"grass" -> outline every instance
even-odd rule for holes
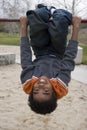
[[[83,52],[82,63],[83,64],[87,65],[87,45],[79,45],[83,48]]]
[[[0,33],[0,45],[17,45],[17,47],[20,43],[20,36],[17,34],[13,35],[5,33]]]
[[[82,28],[79,32],[79,41],[82,43],[87,45],[87,28],[83,29]]]

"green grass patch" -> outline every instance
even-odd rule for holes
[[[13,35],[6,33],[0,33],[0,45],[18,45],[16,46],[20,45],[20,38],[19,34],[13,34],[15,35],[11,34]]]
[[[79,33],[79,35],[78,40],[81,42],[79,43],[83,43],[87,45],[87,31],[85,30],[83,30],[83,31]]]
[[[79,45],[83,48],[83,52],[82,63],[83,64],[87,65],[87,46],[85,45]]]

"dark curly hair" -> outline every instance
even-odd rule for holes
[[[55,92],[53,92],[51,98],[49,100],[45,101],[39,102],[33,98],[33,92],[29,95],[28,100],[28,105],[30,106],[31,110],[39,114],[41,114],[45,115],[45,114],[53,112],[56,108],[57,106],[57,98]]]

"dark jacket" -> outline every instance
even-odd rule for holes
[[[21,76],[21,80],[22,84],[26,82],[28,80],[32,78],[32,76],[38,77],[42,76],[46,76],[50,78],[50,79],[54,78],[59,79],[64,83],[65,83],[66,86],[68,86],[68,84],[71,78],[71,71],[74,69],[75,65],[74,59],[76,56],[77,52],[78,42],[76,41],[70,40],[65,52],[65,53],[62,59],[61,58],[56,56],[57,55],[50,55],[52,54],[37,57],[33,62],[32,59],[32,53],[28,38],[26,37],[22,37],[21,40],[21,47],[20,45],[21,51],[21,65],[23,70],[22,71]]]

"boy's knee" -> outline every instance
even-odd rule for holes
[[[45,7],[41,7],[43,8],[38,8],[34,10],[27,11],[26,15],[27,14],[28,17],[30,14],[34,14],[34,16],[37,16],[45,22],[48,22],[50,17],[50,14],[47,8]]]
[[[56,9],[53,15],[53,16],[56,20],[57,18],[59,22],[60,20],[60,23],[65,23],[65,22],[69,24],[67,25],[71,25],[72,21],[72,14],[69,12],[65,10],[61,9]]]

